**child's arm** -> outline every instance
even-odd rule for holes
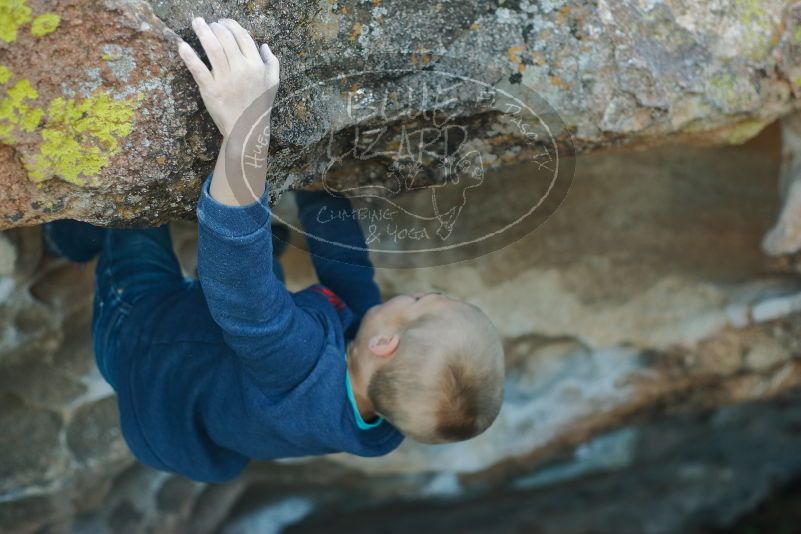
[[[259,121],[267,126],[264,152],[269,142],[269,116],[279,84],[279,62],[265,42],[259,49],[247,32],[235,21],[227,18],[209,25],[201,18],[195,18],[191,23],[207,55],[213,70],[209,71],[191,47],[185,42],[179,46],[179,53],[196,81],[207,110],[223,136],[223,140],[216,163],[209,194],[216,200],[229,206],[240,206],[254,202],[261,196],[265,188],[265,174],[254,172],[244,176],[236,171],[236,164],[226,168],[225,161],[237,162],[242,153],[241,139],[231,140],[231,136],[237,121],[249,119],[256,120],[262,112],[266,112],[266,120]],[[254,117],[244,117],[245,113],[257,101],[261,107]]]
[[[363,232],[357,221],[347,217],[331,220],[330,213],[352,213],[351,203],[347,198],[336,197],[324,191],[296,191],[295,196],[301,222],[308,235],[307,240],[316,272],[321,283],[333,291],[344,300],[354,315],[354,322],[346,333],[346,338],[351,340],[357,330],[362,318],[369,308],[381,302],[379,289],[374,280],[374,270],[368,254]]]
[[[228,139],[237,119],[256,98],[262,99],[267,108],[271,107],[278,84],[278,62],[265,43],[259,51],[247,32],[233,21],[225,20],[224,26],[215,23],[208,27],[202,19],[194,19],[193,26],[212,64],[211,74],[187,43],[181,44],[180,53],[198,84],[208,111],[223,134],[224,138],[209,190],[210,196],[224,205],[241,206],[263,194],[265,183],[264,176],[230,176],[226,173],[236,172],[235,165],[226,168],[225,161],[239,161],[243,147]],[[351,210],[348,199],[332,197],[326,193],[309,193],[299,192],[297,197],[302,221],[308,232],[324,241],[310,239],[310,246],[316,270],[321,282],[341,297],[355,315],[355,321],[346,334],[350,339],[368,308],[380,303],[379,290],[373,280],[374,271],[366,251],[362,232],[356,221],[343,221],[336,224],[321,224],[316,221],[317,212],[324,206],[334,210]],[[202,213],[210,210],[206,206],[213,203],[200,200],[199,217],[203,224]],[[327,243],[325,239],[357,247],[349,249]],[[252,214],[265,226],[270,219]],[[269,267],[269,260],[263,259],[265,269]],[[244,261],[245,251],[237,253]],[[249,211],[262,213],[258,207]]]
[[[211,179],[204,184],[197,209],[199,224],[198,257],[198,274],[212,316],[224,331],[226,342],[236,353],[259,385],[277,393],[294,387],[314,366],[324,343],[324,330],[317,317],[298,307],[290,294],[272,272],[272,237],[270,227],[270,213],[264,174],[243,184],[244,177],[230,175],[235,169],[225,168],[224,159],[242,150],[242,146],[234,146],[229,137],[238,116],[256,99],[270,90],[269,107],[276,91],[278,71],[277,60],[264,45],[260,54],[248,33],[233,21],[208,25],[201,19],[194,19],[193,26],[213,65],[210,73],[188,45],[182,43],[180,53],[198,83],[205,105],[224,137],[218,162]],[[242,185],[252,191],[250,203],[243,202]]]

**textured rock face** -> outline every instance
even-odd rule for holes
[[[274,116],[269,175],[276,195],[297,183],[318,178],[331,133],[342,146],[362,119],[340,112],[353,99],[369,102],[388,94],[396,112],[370,125],[390,128],[382,144],[389,148],[398,144],[411,115],[436,108],[456,114],[490,169],[528,158],[532,150],[522,132],[509,127],[500,113],[476,108],[468,91],[456,91],[440,109],[419,96],[403,100],[400,78],[420,90],[443,93],[424,70],[441,68],[478,80],[535,106],[534,93],[547,100],[563,119],[552,121],[556,138],[565,145],[571,133],[579,151],[617,144],[689,139],[736,144],[757,133],[766,123],[798,107],[801,76],[801,4],[779,0],[723,0],[712,4],[667,0],[653,2],[605,1],[502,2],[317,1],[196,3],[185,0],[58,0],[7,0],[0,8],[0,228],[20,226],[68,216],[105,225],[152,224],[191,214],[201,176],[210,170],[218,138],[175,51],[178,35],[191,41],[188,21],[194,15],[238,18],[260,40],[268,40],[280,58],[285,81]],[[342,180],[380,181],[391,161],[384,157],[365,179],[363,165],[352,164]],[[348,88],[318,84],[334,76],[367,67],[375,72]]]
[[[312,460],[253,464],[242,477],[228,484],[205,486],[138,465],[128,453],[118,429],[113,394],[101,380],[92,360],[89,325],[92,270],[42,256],[38,228],[18,228],[0,234],[0,421],[4,429],[0,445],[0,531],[16,532],[268,532],[299,521],[289,532],[323,531],[334,526],[363,531],[454,530],[470,532],[513,532],[535,528],[548,533],[632,532],[677,533],[730,524],[781,484],[801,475],[799,456],[801,415],[801,321],[798,277],[761,253],[759,243],[777,211],[778,140],[775,129],[744,147],[708,149],[682,147],[579,157],[573,189],[561,209],[545,224],[514,245],[468,263],[405,271],[383,270],[378,275],[386,294],[432,288],[455,292],[482,306],[498,325],[506,342],[509,370],[504,408],[490,431],[468,443],[430,447],[407,442],[389,456],[375,460],[336,455]],[[191,222],[173,224],[175,246],[187,273],[193,270],[195,227]],[[283,260],[293,288],[314,280],[307,256],[292,246]],[[504,206],[502,189],[490,197]]]
[[[109,221],[135,219],[140,212],[146,220],[150,211],[161,212],[170,206],[177,213],[181,204],[186,211],[196,196],[196,186],[190,176],[200,170],[195,162],[205,154],[187,145],[206,130],[196,115],[192,87],[174,82],[180,67],[172,50],[176,35],[154,16],[145,2],[12,1],[0,9],[0,23],[6,30],[0,38],[0,110],[0,182],[3,190],[2,227],[21,225],[67,215]],[[48,32],[36,32],[36,19],[47,15],[53,18]]]

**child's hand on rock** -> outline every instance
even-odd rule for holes
[[[257,111],[261,113],[271,110],[279,82],[279,62],[266,43],[259,48],[245,29],[232,19],[223,19],[208,25],[203,18],[195,18],[192,22],[193,29],[206,53],[212,68],[209,70],[189,44],[182,42],[179,46],[179,54],[196,81],[206,108],[225,139],[229,137],[236,123],[251,104],[258,99],[264,108]],[[249,120],[257,120],[258,115]]]

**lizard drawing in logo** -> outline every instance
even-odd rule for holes
[[[390,135],[389,126],[364,131],[356,126],[354,138],[344,148],[342,141],[336,139],[332,128],[327,149],[328,159],[322,173],[322,184],[327,192],[353,198],[373,198],[383,200],[405,215],[436,226],[434,233],[443,241],[450,236],[461,213],[467,202],[468,190],[478,188],[484,181],[484,164],[480,151],[468,148],[466,127],[454,124],[445,126],[421,128],[409,131],[404,124],[397,135]],[[356,161],[377,164],[383,169],[383,179],[374,183],[344,187],[333,178],[342,168]],[[398,195],[426,189],[430,191],[430,205],[415,207],[413,211],[398,200]],[[379,149],[383,140],[384,151]]]

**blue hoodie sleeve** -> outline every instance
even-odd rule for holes
[[[332,195],[324,191],[296,191],[295,196],[300,220],[308,236],[307,240],[314,266],[321,283],[333,291],[347,304],[354,316],[354,320],[346,332],[346,340],[353,338],[366,311],[381,302],[380,291],[374,280],[375,271],[369,257],[363,232],[356,219],[349,199]]]
[[[271,219],[267,189],[258,201],[242,207],[227,206],[213,199],[209,192],[210,174],[202,188],[197,210],[199,224],[198,247],[198,276],[213,319],[223,330],[226,343],[235,351],[256,384],[272,393],[286,392],[301,382],[315,365],[325,342],[324,320],[308,310],[297,306],[290,293],[273,273]]]

